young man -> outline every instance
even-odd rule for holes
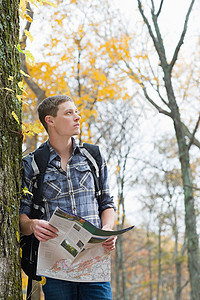
[[[86,158],[72,136],[80,134],[80,117],[74,104],[71,98],[67,96],[55,96],[44,99],[38,108],[39,119],[47,131],[49,138],[46,142],[50,150],[50,155],[47,168],[45,173],[43,185],[43,196],[45,200],[45,212],[42,219],[30,219],[32,199],[30,194],[26,194],[26,197],[21,201],[20,214],[20,224],[21,232],[25,235],[29,235],[33,233],[39,241],[47,241],[57,236],[57,229],[51,226],[48,222],[52,214],[57,206],[71,213],[79,215],[93,224],[98,227],[107,230],[112,230],[114,223],[114,206],[113,199],[109,193],[107,174],[107,168],[104,160],[101,172],[101,178],[103,186],[103,194],[101,206],[102,212],[99,218],[98,202],[95,198],[95,190],[94,179]],[[111,288],[109,282],[95,283],[79,283],[47,278],[46,283],[43,288],[45,299],[68,300],[87,300],[91,299],[108,300],[112,299]],[[24,172],[23,181],[23,186],[28,188],[31,193],[33,182],[32,183],[33,172],[32,165],[33,153],[31,153],[23,159]],[[112,251],[115,247],[115,238],[103,243],[106,251]]]

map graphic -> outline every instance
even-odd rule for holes
[[[106,254],[104,254],[100,256],[97,256],[88,260],[82,262],[69,264],[71,263],[69,262],[71,261],[63,259],[56,262],[53,266],[53,267],[45,271],[46,275],[46,276],[59,279],[63,279],[71,281],[79,281],[83,282],[85,281],[89,282],[94,281],[110,281],[110,275],[111,271],[110,264],[111,266],[110,260],[110,256]]]

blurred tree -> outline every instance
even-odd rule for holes
[[[19,41],[19,18],[18,11],[19,1],[14,1],[6,0],[1,3],[0,26],[0,95],[1,99],[0,104],[0,134],[1,138],[0,151],[0,219],[1,226],[0,231],[0,299],[22,299],[20,266],[19,243],[19,204],[21,192],[20,186],[21,162],[21,146],[22,142],[21,121],[21,103],[17,98],[21,92],[18,85],[21,79],[20,72],[20,60],[19,53],[17,49],[17,45]]]

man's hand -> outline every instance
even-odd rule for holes
[[[112,208],[108,208],[102,212],[101,218],[102,226],[102,230],[105,230],[112,231],[112,229],[114,226],[115,216],[114,209]],[[105,249],[108,253],[109,252],[115,249],[115,243],[117,239],[117,237],[116,236],[109,239],[105,242],[102,243],[102,245]]]
[[[115,249],[115,245],[117,238],[117,236],[115,236],[102,243],[103,248],[104,247],[107,252],[109,252]],[[112,229],[108,228],[110,227],[106,225],[102,227],[102,230],[112,231]]]
[[[50,225],[48,221],[43,220],[33,219],[32,222],[32,229],[33,233],[38,240],[41,241],[49,241],[47,240],[52,239],[58,236],[57,235],[58,230],[54,227]]]
[[[20,217],[20,226],[21,232],[25,235],[30,235],[33,233],[38,240],[41,241],[47,241],[56,237],[57,237],[57,234],[58,230],[54,227],[50,225],[48,221],[36,219],[30,219],[27,215],[23,214],[21,214]]]
[[[115,249],[115,244],[117,239],[116,235],[115,237],[113,237],[105,242],[102,243],[102,246],[105,248],[106,252],[109,252]]]

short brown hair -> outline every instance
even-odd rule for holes
[[[73,102],[73,101],[69,96],[63,95],[57,95],[55,96],[51,96],[47,98],[44,99],[39,105],[37,109],[38,111],[39,119],[42,124],[48,133],[48,128],[45,118],[48,115],[50,115],[56,118],[59,104],[69,101]]]

